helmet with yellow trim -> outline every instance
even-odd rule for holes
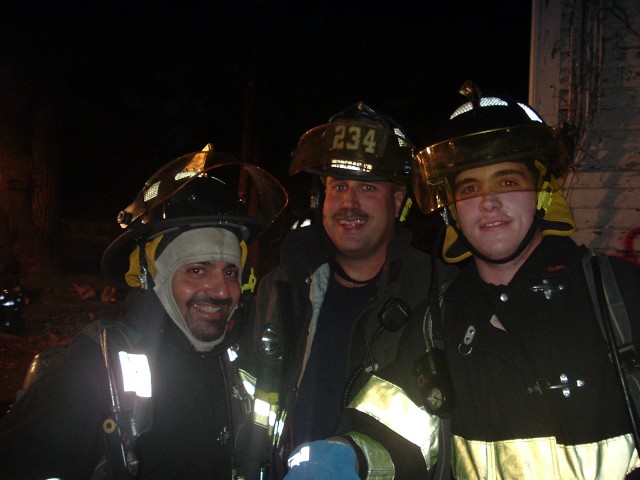
[[[324,176],[365,181],[389,181],[403,185],[409,185],[413,157],[415,148],[399,125],[388,116],[375,111],[363,102],[359,102],[330,117],[327,123],[313,128],[305,133],[299,140],[290,165],[289,174],[294,174],[304,171]]]
[[[117,286],[138,286],[135,273],[131,274],[132,262],[143,268],[154,267],[145,263],[154,258],[161,237],[173,238],[185,230],[208,227],[218,227],[233,231],[241,243],[249,244],[269,227],[286,206],[288,199],[286,192],[280,183],[270,174],[257,166],[239,161],[227,154],[213,151],[210,144],[202,151],[186,154],[163,166],[146,182],[132,203],[119,213],[117,221],[124,231],[104,252],[101,263],[102,272],[108,282]],[[249,207],[247,200],[251,191],[257,192],[258,205]],[[134,250],[141,254],[139,263],[134,257]],[[243,258],[247,252],[243,247]]]
[[[536,176],[537,204],[537,213],[532,229],[540,227],[543,235],[570,235],[575,229],[575,222],[560,188],[560,181],[570,165],[570,160],[562,133],[559,129],[547,126],[541,116],[530,105],[500,96],[482,96],[473,82],[467,81],[459,91],[469,100],[455,110],[437,136],[437,141],[416,154],[413,172],[413,193],[420,208],[425,214],[446,207],[443,213],[448,226],[443,247],[443,258],[450,263],[458,262],[476,253],[459,231],[455,206],[455,178],[463,171],[504,162],[518,162],[526,164]],[[479,191],[478,195],[500,192]],[[507,258],[493,263],[505,262]],[[524,237],[523,244],[530,238]]]

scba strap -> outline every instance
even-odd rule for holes
[[[583,259],[583,268],[592,299],[595,313],[609,349],[610,358],[616,370],[624,398],[636,448],[640,448],[640,370],[637,360],[629,317],[620,293],[615,276],[607,256],[588,250]]]
[[[613,324],[613,330],[618,353],[633,363],[627,367],[637,364],[630,320],[618,287],[613,270],[606,256],[588,249],[584,256],[582,261],[586,279],[595,309],[596,316],[603,334],[606,339],[606,334],[597,294],[597,287],[593,269],[593,262],[595,258],[600,268],[603,289],[607,307]]]
[[[130,353],[133,349],[128,327],[119,321],[103,321],[98,329],[87,333],[94,341],[97,332],[106,370],[111,400],[111,412],[104,412],[102,426],[105,454],[101,461],[94,470],[91,480],[104,479],[134,479],[139,470],[139,461],[137,455],[137,440],[140,434],[151,429],[151,399],[149,367],[145,355]],[[135,376],[147,379],[149,384],[143,388],[138,385],[129,385]]]

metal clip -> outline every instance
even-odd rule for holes
[[[471,345],[474,339],[476,332],[476,326],[470,325],[467,330],[463,338],[463,342],[458,345],[458,351],[460,354],[465,356],[470,354],[473,349]]]
[[[231,433],[228,427],[227,426],[223,426],[222,430],[217,438],[218,443],[221,445],[226,445],[231,438]]]
[[[560,378],[560,384],[551,385],[549,382],[541,380],[537,380],[536,385],[527,388],[528,393],[537,393],[542,394],[544,390],[556,390],[560,389],[564,397],[566,398],[570,397],[571,393],[571,388],[574,386],[577,388],[582,388],[585,384],[584,380],[579,379],[575,381],[575,386],[570,384],[569,380],[566,374],[561,374],[559,378]]]
[[[548,279],[542,279],[542,285],[535,285],[530,288],[534,292],[542,292],[547,300],[551,300],[553,292],[558,292],[563,291],[566,287],[562,284],[558,284],[556,289],[553,287]]]
[[[144,266],[140,266],[139,268],[138,279],[142,290],[147,290],[149,287],[148,278],[147,274],[148,274],[147,270]]]

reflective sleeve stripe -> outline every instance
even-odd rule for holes
[[[151,375],[147,356],[143,354],[134,354],[119,350],[118,355],[121,367],[123,382],[123,390],[126,392],[134,392],[138,397],[149,398],[152,396],[152,392]]]
[[[435,462],[437,458],[439,418],[428,414],[423,407],[418,407],[406,394],[401,388],[379,377],[373,375],[348,406],[372,417],[420,448],[427,466],[431,467]]]
[[[345,435],[351,438],[355,444],[359,447],[367,460],[367,480],[393,480],[395,476],[395,468],[392,460],[388,452],[380,443],[361,433],[357,432],[347,432]]]
[[[557,443],[554,437],[545,437],[507,440],[496,442],[488,442],[469,440],[453,435],[453,473],[456,478],[481,478],[492,480],[507,478],[542,478],[551,480],[572,479],[590,479],[605,480],[611,478],[624,478],[631,471],[640,467],[640,463],[631,434],[580,445],[562,445]]]

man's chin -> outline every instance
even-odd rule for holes
[[[209,333],[204,333],[194,334],[195,337],[199,340],[205,342],[212,342],[218,340],[222,338],[224,334],[224,330],[219,331],[221,332]]]
[[[200,320],[200,322],[193,324],[188,321],[187,325],[194,337],[203,342],[210,342],[218,340],[223,337],[226,329],[226,321],[218,321],[212,322],[209,320]]]

